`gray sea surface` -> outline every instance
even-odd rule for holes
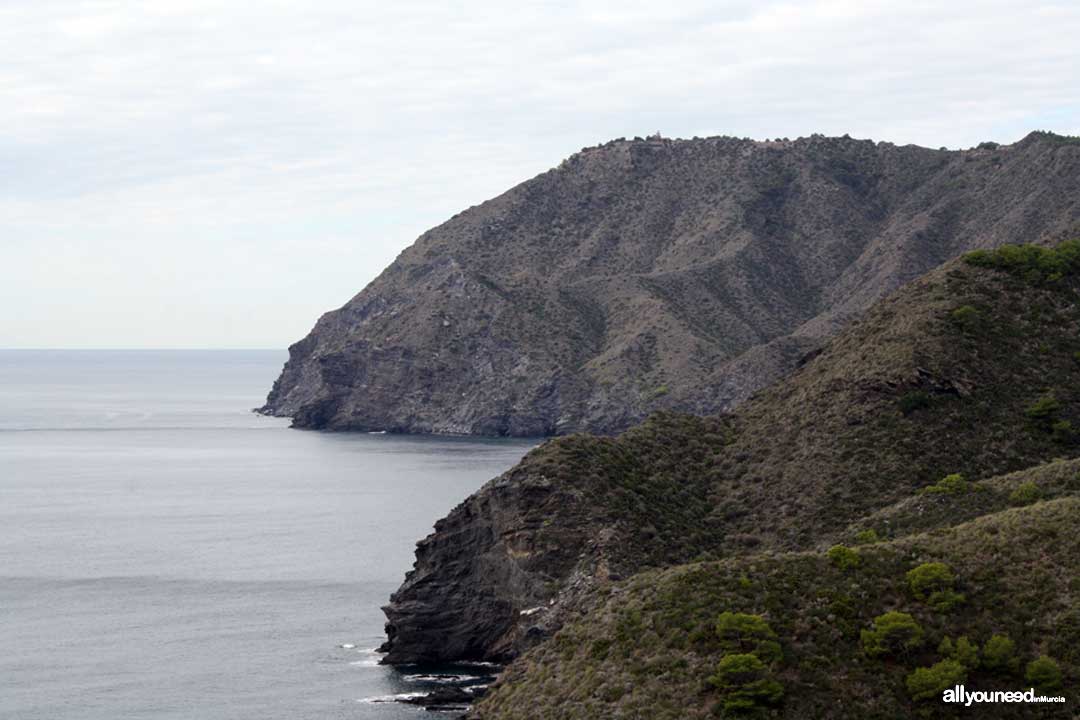
[[[430,532],[433,523],[483,483],[513,465],[535,442],[305,432],[287,429],[287,420],[257,416],[249,409],[261,404],[286,355],[275,351],[0,351],[0,718],[23,720],[116,720],[130,718],[213,720],[431,717],[421,709],[379,701],[454,681],[459,669],[412,674],[379,665],[374,648],[383,640],[381,607],[412,565],[414,542]]]

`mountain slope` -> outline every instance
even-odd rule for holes
[[[663,412],[617,438],[577,435],[549,441],[454,509],[417,548],[417,563],[388,605],[388,663],[509,658],[546,637],[594,601],[596,588],[644,569],[707,558],[819,548],[851,536],[859,522],[956,472],[973,481],[1027,468],[1056,457],[1076,455],[1080,413],[1080,244],[1070,242],[1057,251],[1009,251],[952,262],[901,289],[838,335],[791,376],[749,400],[732,416],[706,419]]]
[[[262,411],[293,417],[296,427],[545,436],[583,430],[607,433],[627,428],[659,408],[707,415],[731,407],[789,371],[805,354],[893,289],[964,251],[1017,240],[1044,241],[1080,224],[1080,141],[1035,132],[1019,143],[957,152],[817,136],[788,143],[730,139],[616,141],[576,154],[559,166],[426,232],[372,283],[342,308],[324,315],[309,335],[296,344]]]
[[[1070,496],[989,514],[947,530],[861,547],[851,552],[847,566],[820,552],[759,555],[643,573],[608,593],[597,608],[512,665],[470,716],[479,720],[639,718],[678,720],[715,717],[848,718],[951,717],[960,710],[991,718],[1072,718],[1080,669],[1080,611],[1080,536],[1074,531],[1080,512],[1079,486]],[[768,657],[766,675],[783,694],[775,700],[751,702],[747,713],[725,708],[736,693],[713,682],[725,656],[735,654],[715,629],[724,612],[760,616],[778,644]],[[1066,705],[996,704],[954,709],[941,704],[941,691],[955,680],[971,690],[1028,690],[1024,666],[1042,655],[1050,658],[1063,673],[1062,683],[1042,691],[1067,697]],[[922,638],[909,649],[874,657],[861,637],[885,612],[906,612],[921,628]],[[906,574],[924,563],[943,563],[956,579],[950,584],[963,598],[937,607],[914,595]],[[960,656],[963,668],[923,691],[909,680],[917,668],[930,668],[957,655],[952,648],[966,642],[971,647]],[[991,637],[1007,638],[1014,650],[1004,661],[996,664]],[[1075,478],[1079,467],[1074,461],[1069,470]]]

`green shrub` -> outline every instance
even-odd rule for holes
[[[938,647],[938,651],[944,658],[954,660],[958,662],[966,668],[973,669],[977,667],[979,663],[979,651],[978,646],[974,644],[965,636],[961,636],[955,643],[948,637],[944,638]]]
[[[1047,692],[1060,689],[1062,682],[1062,673],[1057,662],[1044,655],[1030,662],[1027,666],[1025,674],[1025,679],[1040,691]]]
[[[593,643],[590,649],[590,654],[593,658],[601,661],[605,659],[612,644],[612,640],[608,638],[602,638],[593,642]]]
[[[715,626],[716,633],[719,638],[722,649],[728,652],[754,655],[764,662],[773,662],[782,658],[782,652],[773,630],[761,616],[742,613],[723,612],[718,616]]]
[[[1073,359],[1079,366],[1080,364],[1080,351],[1078,351],[1073,353]]]
[[[912,616],[902,612],[892,611],[882,614],[873,620],[873,629],[865,629],[861,631],[860,638],[865,653],[871,657],[887,655],[903,655],[920,647],[924,638],[924,630]]]
[[[962,474],[955,473],[946,476],[933,485],[928,486],[923,488],[920,492],[924,494],[937,494],[958,495],[969,491],[969,484]]]
[[[979,311],[974,307],[970,305],[964,305],[953,310],[950,314],[951,322],[965,332],[973,332],[979,329],[982,324],[982,317]]]
[[[926,601],[929,606],[941,612],[947,612],[962,604],[966,601],[966,596],[952,590],[944,590],[931,593]]]
[[[859,553],[852,549],[842,545],[836,545],[829,549],[826,554],[829,559],[834,565],[843,570],[851,569],[858,566],[861,560]]]
[[[951,658],[956,649],[952,639],[946,635],[938,645],[938,653],[945,658]]]
[[[1015,644],[1008,636],[995,634],[984,644],[982,652],[982,666],[990,671],[1003,672],[1013,671],[1018,668],[1019,662],[1015,655]]]
[[[759,658],[752,654],[731,654],[722,658],[718,664],[715,674],[709,678],[709,683],[723,695],[723,708],[727,713],[738,714],[752,711],[761,707],[778,703],[783,696],[783,686],[771,677],[767,667]]]
[[[931,562],[922,564],[906,573],[906,580],[913,595],[920,600],[928,600],[933,593],[952,590],[955,584],[955,576],[950,568],[942,562]]]
[[[1060,444],[1068,444],[1075,440],[1076,434],[1073,424],[1068,420],[1062,420],[1054,421],[1051,426],[1051,434],[1054,441]]]
[[[1019,506],[1026,506],[1038,501],[1041,497],[1041,491],[1036,483],[1032,481],[1025,481],[1016,487],[1009,495],[1009,501],[1012,505]]]
[[[1080,271],[1080,240],[1071,240],[1059,244],[1056,248],[1049,248],[1033,245],[1006,245],[991,251],[981,250],[972,252],[964,256],[965,261],[971,265],[1004,271],[1035,284],[1046,282],[1055,282],[1064,276]]]
[[[1025,413],[1028,418],[1036,423],[1050,429],[1052,424],[1057,418],[1062,409],[1062,405],[1057,399],[1053,392],[1048,392],[1041,397],[1026,409]]]
[[[918,410],[931,406],[931,397],[926,391],[908,391],[898,399],[897,403],[900,410],[904,415],[908,415]]]
[[[863,530],[856,534],[855,539],[856,544],[860,545],[877,543],[881,541],[881,538],[875,529],[869,529]]]
[[[913,699],[918,700],[940,699],[944,691],[965,681],[967,677],[967,668],[957,660],[947,659],[939,662],[930,667],[919,668],[909,674],[906,680],[906,686]]]

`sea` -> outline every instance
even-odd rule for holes
[[[488,480],[512,466],[536,441],[311,432],[288,429],[288,420],[254,415],[286,358],[281,351],[0,351],[0,718],[7,720],[219,720],[396,719],[433,717],[423,709],[394,702],[394,698],[429,691],[441,684],[483,683],[490,667],[392,668],[379,664],[384,618],[380,609],[412,565],[415,542],[432,531],[432,523]]]

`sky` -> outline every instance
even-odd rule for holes
[[[321,313],[344,304],[426,229],[551,167],[578,150],[617,137],[735,135],[762,139],[822,133],[963,149],[984,140],[1013,143],[1035,128],[1080,135],[1080,4],[1074,0],[1038,1],[727,0],[555,2],[425,2],[178,0],[3,0],[0,14],[0,348],[283,348],[304,336]]]

